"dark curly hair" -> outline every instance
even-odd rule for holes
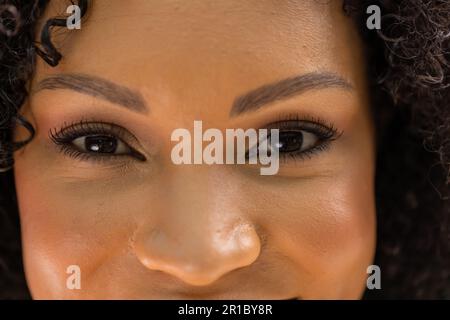
[[[372,101],[373,117],[377,130],[376,198],[377,214],[377,248],[375,262],[382,269],[382,290],[366,291],[364,298],[409,298],[413,299],[450,298],[450,207],[449,203],[450,159],[450,0],[344,0],[343,11],[355,20],[365,44]],[[41,30],[39,42],[35,38],[37,21],[41,18],[50,0],[0,0],[0,168],[7,168],[13,165],[13,153],[33,138],[34,130],[29,123],[17,114],[27,96],[27,84],[32,76],[37,55],[55,67],[62,57],[51,41],[52,28],[66,26],[66,17],[49,19]],[[20,227],[12,172],[5,172],[0,177],[0,298],[29,298],[21,258]],[[377,4],[382,12],[382,30],[369,30],[366,26],[367,6]],[[12,141],[12,131],[18,124],[28,129],[31,137],[26,141]],[[88,10],[89,0],[79,0],[83,16]]]

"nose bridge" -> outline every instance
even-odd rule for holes
[[[225,274],[233,270],[253,263],[259,255],[260,247],[259,238],[253,225],[240,211],[229,191],[223,190],[227,184],[223,183],[223,177],[203,168],[193,166],[177,169],[169,175],[171,180],[167,183],[167,193],[168,197],[165,211],[157,214],[161,215],[158,225],[147,226],[140,231],[136,241],[137,254],[142,263],[150,269],[163,271],[179,278],[188,283],[195,285],[205,285],[213,282]]]
[[[169,189],[170,197],[170,201],[167,207],[164,222],[165,226],[164,229],[166,233],[170,235],[171,240],[178,242],[178,245],[183,247],[183,251],[192,259],[201,259],[207,251],[212,251],[212,246],[218,242],[213,240],[216,238],[216,232],[223,230],[226,226],[230,227],[231,221],[236,213],[228,208],[226,203],[222,203],[222,207],[218,207],[216,192],[213,179],[207,170],[199,170],[194,167],[190,167],[172,175]],[[227,214],[222,212],[227,210]]]
[[[214,215],[213,207],[215,206],[216,196],[218,192],[215,180],[219,177],[213,175],[212,170],[205,170],[204,166],[192,165],[184,168],[180,167],[170,174],[167,192],[170,196],[171,201],[167,209],[172,215],[183,216],[181,212],[186,212],[185,216],[194,217],[200,220],[207,217],[212,214]]]

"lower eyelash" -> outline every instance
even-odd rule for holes
[[[323,152],[327,150],[331,147],[331,144],[332,140],[327,140],[314,147],[302,152],[297,152],[286,154],[280,154],[280,162],[295,161],[303,161],[309,159],[310,159],[317,153]]]
[[[117,155],[99,154],[93,155],[89,153],[81,152],[77,150],[73,147],[67,144],[57,144],[57,146],[62,154],[77,160],[84,161],[89,161],[102,162],[116,160],[119,158],[127,157],[127,155]]]

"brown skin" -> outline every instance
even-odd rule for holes
[[[26,275],[33,299],[109,298],[180,299],[275,299],[300,298],[307,299],[360,298],[366,286],[366,269],[372,263],[375,250],[374,151],[373,125],[369,109],[364,57],[356,29],[343,13],[339,3],[324,4],[320,1],[286,1],[282,4],[270,1],[219,1],[213,6],[207,1],[97,0],[81,30],[68,32],[60,46],[64,58],[58,67],[52,68],[39,59],[35,76],[30,86],[32,94],[21,110],[37,130],[35,139],[15,155],[15,171],[21,222]],[[293,114],[323,119],[344,133],[326,149],[303,159],[281,161],[278,176],[262,176],[249,166],[203,165],[173,165],[169,154],[175,143],[170,141],[171,132],[177,128],[192,128],[193,120],[202,120],[205,128],[260,128]],[[49,137],[49,131],[83,119],[112,122],[127,129],[136,139],[127,142],[148,159],[142,162],[130,157],[98,162],[74,159],[60,152]],[[229,113],[234,98],[250,90],[290,77],[316,71],[334,72],[346,79],[354,89],[328,88],[309,91],[241,116],[230,118]],[[150,109],[146,114],[137,113],[102,99],[70,90],[36,90],[38,82],[52,75],[75,73],[102,77],[141,93]],[[68,290],[66,267],[76,264],[81,268],[81,290]],[[66,10],[53,4],[44,20]],[[17,130],[18,140],[26,133]]]

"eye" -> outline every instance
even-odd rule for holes
[[[126,154],[132,151],[128,145],[119,139],[115,137],[106,135],[92,135],[90,136],[85,136],[77,138],[72,141],[72,144],[76,147],[82,152],[88,153],[107,154]]]
[[[277,148],[280,154],[285,153],[302,152],[310,149],[316,146],[319,141],[319,137],[313,133],[302,130],[296,130],[298,131],[291,130],[293,131],[279,131],[279,142],[273,147]]]
[[[269,136],[263,141],[259,141],[258,145],[254,146],[248,150],[246,155],[248,159],[257,159],[258,154],[264,153],[268,154],[276,148],[280,158],[285,158],[296,159],[324,150],[331,142],[339,137],[342,133],[338,133],[334,126],[320,119],[314,119],[310,118],[304,120],[298,119],[296,115],[294,120],[284,120],[273,123],[267,126]],[[278,129],[278,142],[276,143],[271,141],[270,132],[271,129]],[[268,146],[271,150],[266,150]]]
[[[132,146],[138,146],[139,144],[134,136],[124,128],[114,124],[99,122],[90,122],[82,121],[62,128],[58,130],[51,130],[49,134],[50,138],[63,154],[71,157],[83,160],[109,160],[117,159],[121,157],[132,157],[142,161],[146,160],[145,156],[137,151]]]

